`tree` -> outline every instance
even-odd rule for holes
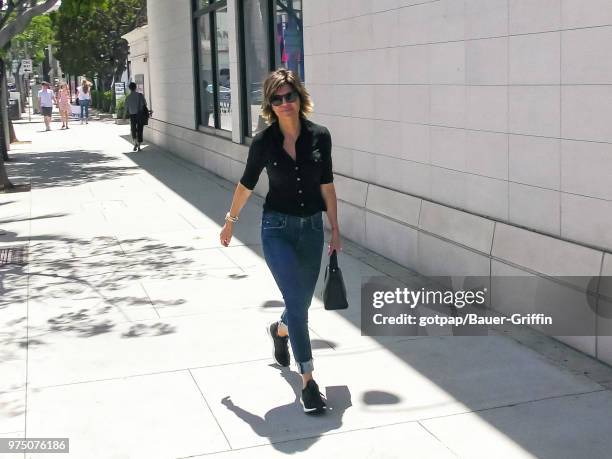
[[[42,15],[33,18],[30,23],[23,32],[15,36],[11,41],[11,46],[9,52],[16,58],[20,57],[32,59],[34,65],[43,61],[45,57],[45,54],[48,44],[54,44],[54,36],[51,19],[48,15]]]
[[[48,14],[34,17],[30,23],[23,32],[15,36],[11,41],[11,45],[6,57],[8,62],[11,60],[15,60],[19,63],[15,69],[14,76],[17,88],[22,96],[22,107],[25,103],[26,99],[26,91],[23,84],[23,74],[20,77],[21,59],[32,59],[34,67],[45,60],[48,45],[54,45],[54,35],[51,20]]]
[[[58,0],[0,0],[0,89],[6,85],[5,74],[5,54],[11,47],[11,40],[23,32],[33,19],[45,13],[58,3]],[[14,187],[8,177],[4,162],[4,158],[6,154],[6,141],[3,127],[6,123],[4,107],[0,106],[0,154],[0,191]],[[71,11],[79,13],[93,12],[97,7],[103,8],[108,0],[62,0],[62,6]]]
[[[44,13],[56,4],[58,0],[0,0],[0,49],[4,51],[8,49],[11,39],[24,31],[33,18]],[[5,166],[4,159],[7,150],[4,126],[6,124],[4,107],[5,101],[0,97],[3,106],[0,109],[0,147],[1,151],[0,160],[0,191],[9,188],[14,188],[8,177]],[[3,88],[6,84],[5,62],[3,53],[0,57],[0,88]]]
[[[102,89],[110,89],[113,82],[118,81],[125,70],[128,53],[128,43],[120,36],[146,23],[146,0],[106,0],[103,5],[93,9],[86,10],[75,8],[73,2],[63,3],[58,11],[52,15],[52,19],[58,45],[56,52],[56,56],[61,63],[64,70],[71,74],[93,74],[97,76]]]

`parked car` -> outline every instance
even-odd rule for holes
[[[261,83],[257,82],[258,83],[251,83],[251,87],[250,102],[251,105],[261,104],[263,100],[263,91]]]
[[[229,109],[231,102],[231,92],[230,88],[223,86],[219,86],[218,96],[221,107]],[[207,98],[210,102],[210,106],[212,109],[213,99],[213,85],[209,84],[207,87],[207,92],[211,95]]]

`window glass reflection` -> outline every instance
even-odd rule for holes
[[[262,83],[269,71],[270,65],[270,47],[268,37],[268,13],[267,0],[244,0],[243,8],[244,16],[244,28],[245,34],[244,53],[246,76],[246,99],[248,123],[247,134],[253,136],[267,126],[261,115],[262,91]]]
[[[231,91],[230,91],[232,79],[230,74],[229,55],[229,36],[227,26],[228,17],[227,12],[227,8],[221,8],[215,14],[216,36],[216,52],[217,74],[217,95],[218,99],[217,112],[220,119],[220,129],[231,131],[232,127],[232,110]]]
[[[297,73],[304,82],[303,41],[302,0],[276,0],[276,7],[275,17],[276,25],[276,41],[275,45],[276,57],[276,62],[279,67],[284,67]]]
[[[200,107],[200,123],[201,125],[214,127],[214,114],[213,110],[214,106],[213,89],[213,72],[211,46],[210,21],[209,15],[204,15],[198,19],[199,66],[199,85]]]

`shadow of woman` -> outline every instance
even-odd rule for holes
[[[307,450],[326,432],[338,429],[342,426],[342,419],[346,410],[352,405],[350,392],[347,386],[326,386],[325,393],[327,400],[327,409],[325,414],[321,416],[311,416],[304,414],[300,400],[302,384],[301,375],[286,368],[282,368],[279,375],[284,378],[294,391],[295,397],[292,403],[276,407],[268,411],[262,418],[234,404],[229,395],[220,400],[223,405],[250,426],[253,431],[259,436],[268,438],[271,445],[277,450],[287,454],[291,454]]]

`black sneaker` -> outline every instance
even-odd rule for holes
[[[274,322],[267,327],[267,331],[273,342],[273,355],[274,359],[278,365],[285,367],[289,366],[290,362],[290,356],[288,346],[288,336],[280,337],[277,332],[279,323],[278,322]]]
[[[302,391],[302,395],[301,399],[303,407],[304,412],[307,414],[320,414],[324,412],[326,407],[326,402],[324,397],[319,391],[318,385],[314,380],[310,380]]]

